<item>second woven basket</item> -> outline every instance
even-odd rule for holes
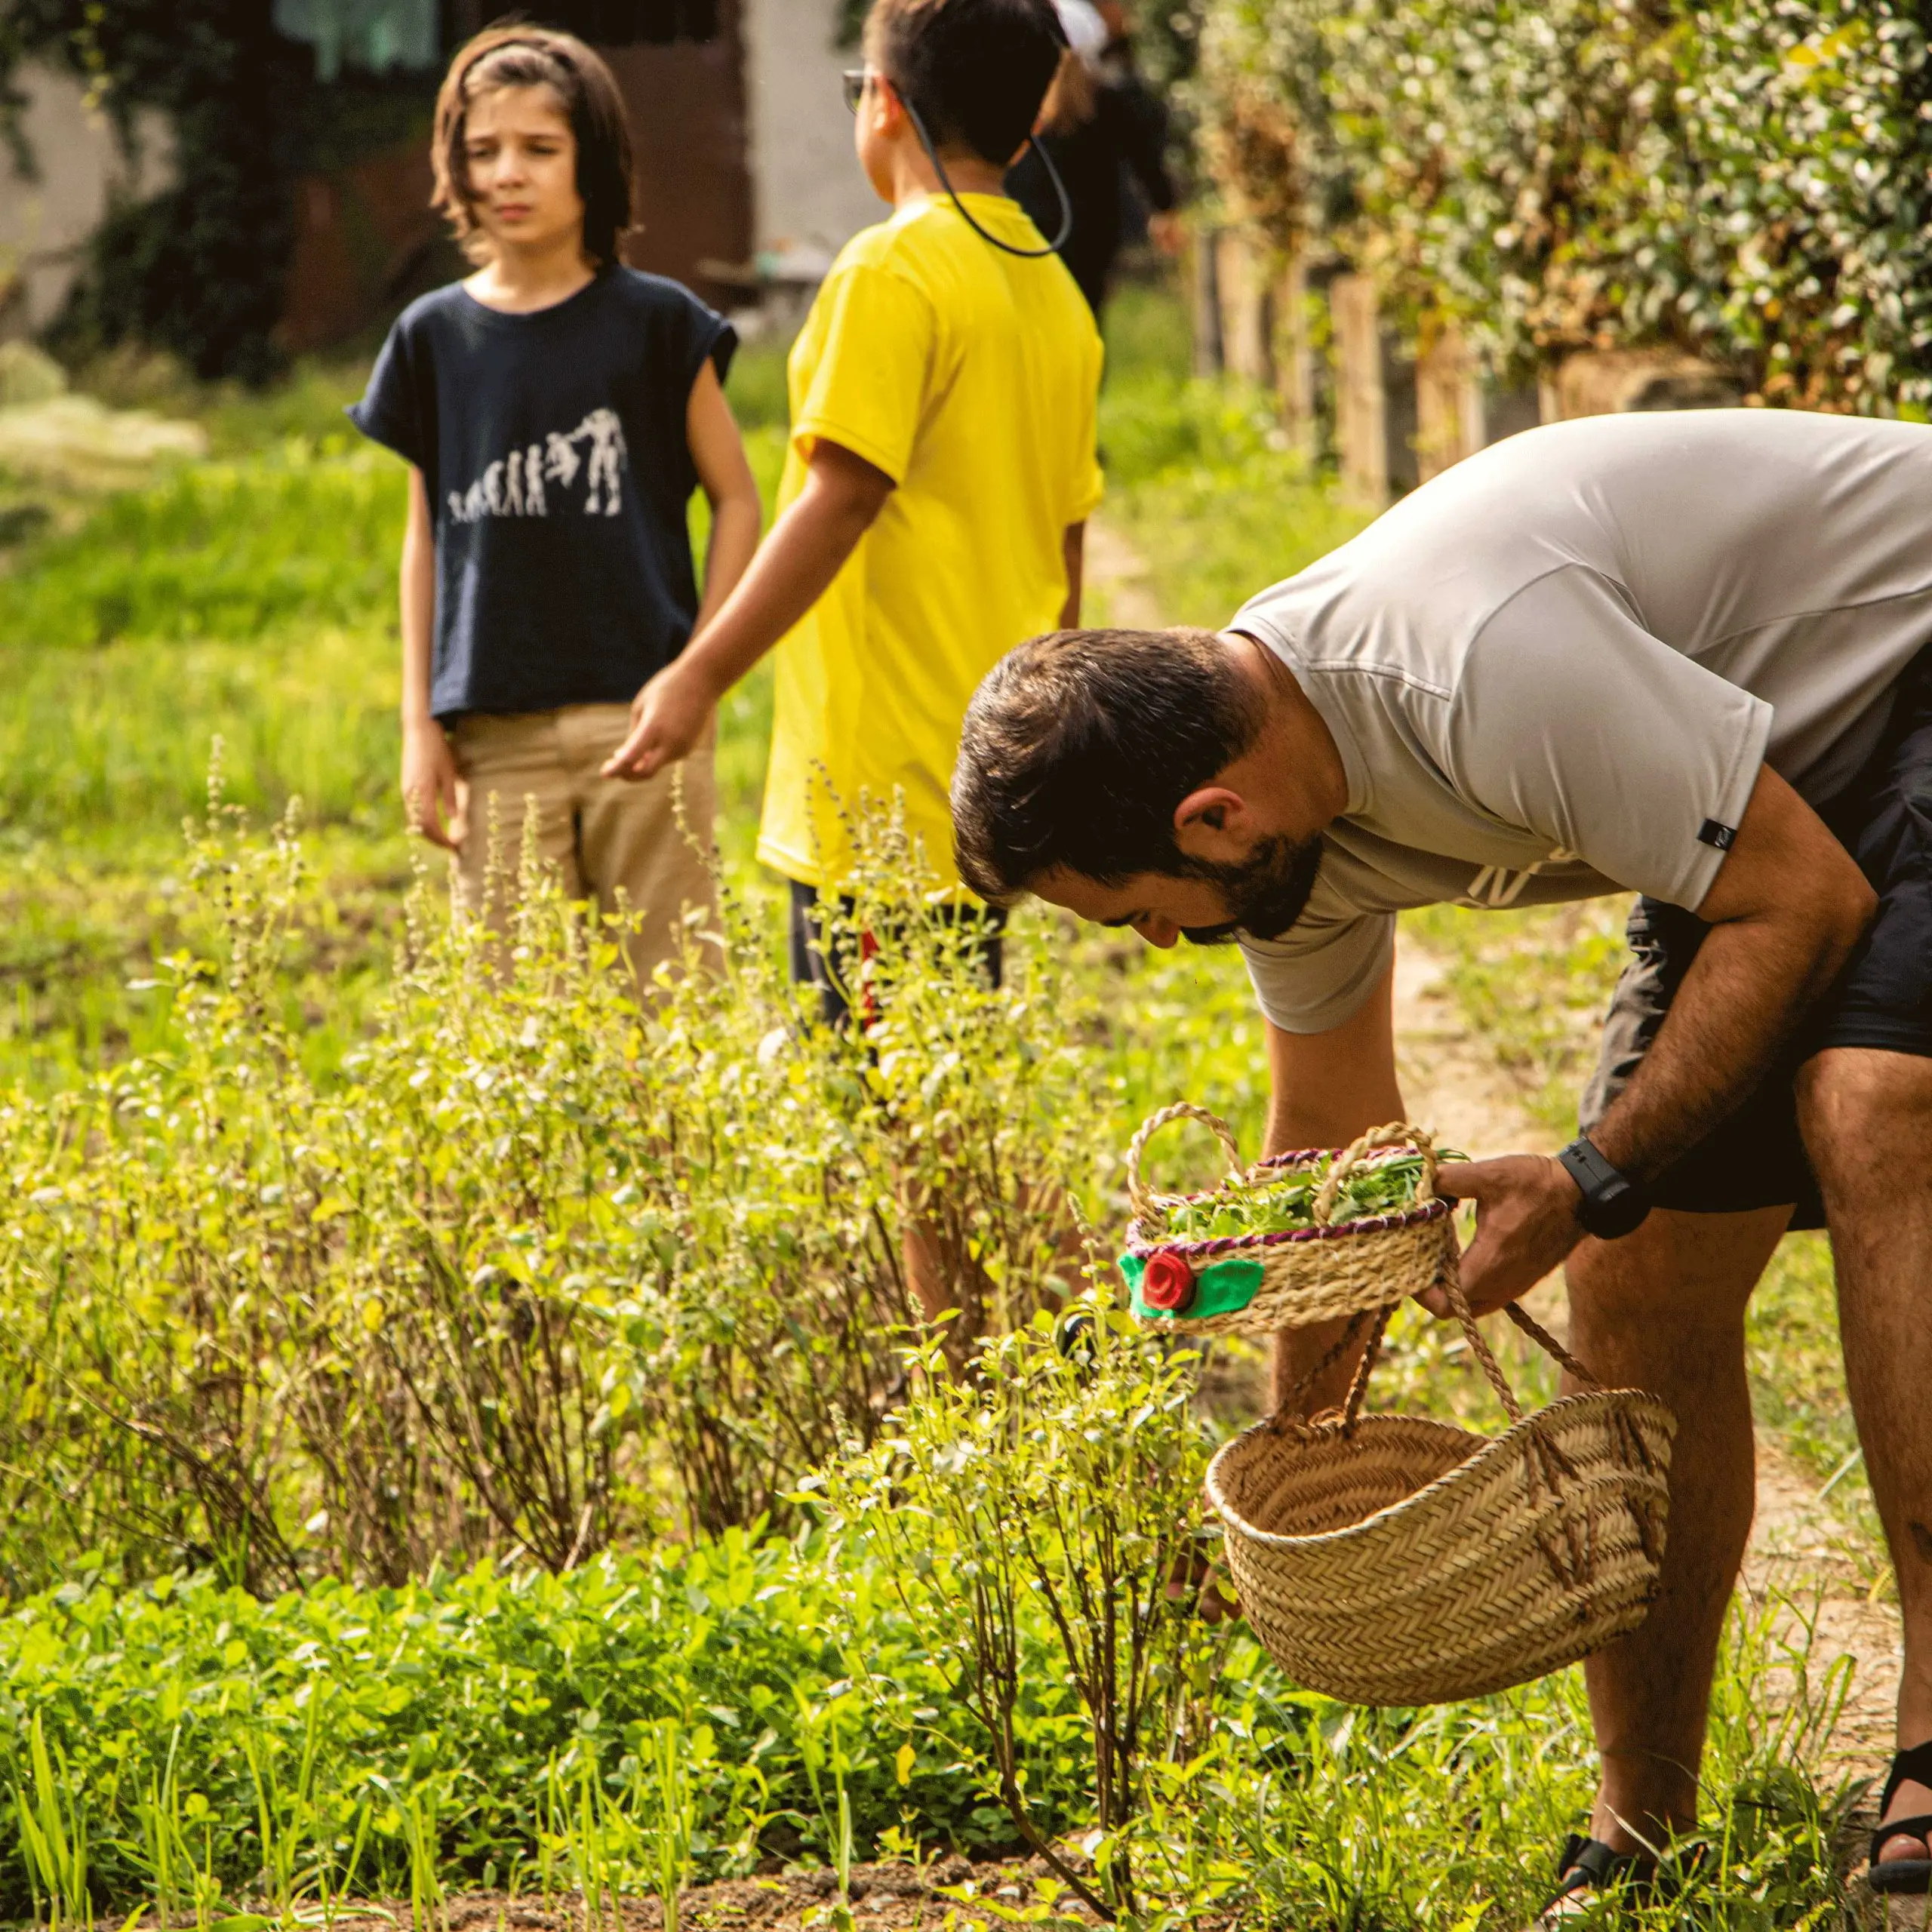
[[[1511,1419],[1508,1432],[1492,1439],[1424,1417],[1361,1414],[1367,1377],[1390,1312],[1380,1312],[1342,1414],[1309,1424],[1276,1417],[1225,1445],[1209,1467],[1207,1493],[1225,1527],[1226,1561],[1251,1625],[1292,1681],[1344,1700],[1366,1705],[1415,1706],[1463,1700],[1532,1680],[1572,1663],[1641,1623],[1655,1592],[1665,1541],[1673,1416],[1657,1398],[1638,1391],[1603,1389],[1526,1315],[1509,1308],[1516,1324],[1570,1369],[1586,1389],[1526,1417],[1454,1285],[1450,1297],[1469,1344]]]
[[[1208,1109],[1181,1102],[1161,1109],[1145,1120],[1128,1148],[1127,1174],[1133,1218],[1121,1264],[1137,1316],[1179,1334],[1271,1335],[1283,1329],[1368,1310],[1435,1286],[1454,1269],[1457,1252],[1452,1203],[1435,1194],[1436,1154],[1432,1137],[1423,1129],[1399,1122],[1372,1130],[1343,1150],[1314,1149],[1276,1155],[1244,1171],[1230,1128]],[[1314,1197],[1312,1225],[1288,1231],[1242,1234],[1201,1240],[1174,1238],[1168,1229],[1172,1210],[1318,1171],[1323,1177]],[[1229,1161],[1230,1179],[1208,1195],[1158,1195],[1146,1183],[1142,1168],[1147,1143],[1162,1128],[1180,1120],[1198,1120],[1214,1131]],[[1407,1148],[1420,1155],[1420,1177],[1414,1204],[1397,1212],[1334,1220],[1349,1177]]]

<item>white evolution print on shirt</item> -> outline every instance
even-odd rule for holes
[[[570,490],[581,470],[586,482],[583,514],[616,516],[620,507],[620,475],[628,460],[621,424],[614,411],[601,407],[592,411],[569,433],[553,432],[494,462],[464,491],[450,491],[447,500],[451,520],[473,524],[485,518],[549,515],[554,494],[562,508],[561,493]],[[588,443],[587,459],[577,446]]]

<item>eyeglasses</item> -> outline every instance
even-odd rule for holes
[[[842,97],[848,111],[856,115],[863,100],[869,75],[869,69],[847,69],[841,72],[841,80]]]

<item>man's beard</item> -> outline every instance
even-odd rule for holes
[[[1220,887],[1226,899],[1230,915],[1224,922],[1211,926],[1182,929],[1185,938],[1195,945],[1209,946],[1229,943],[1244,935],[1263,940],[1278,938],[1295,924],[1312,894],[1320,869],[1323,841],[1320,834],[1298,844],[1281,833],[1263,837],[1247,859],[1236,862],[1189,861],[1186,876],[1208,881]]]

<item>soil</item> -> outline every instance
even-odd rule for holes
[[[1041,1919],[1030,1916],[1055,1890],[1043,1864],[1036,1860],[974,1863],[954,1856],[919,1867],[897,1863],[856,1866],[851,1872],[849,1924],[855,1932],[971,1932],[1007,1922],[1020,1911],[1050,1932],[1100,1922],[1075,1902]],[[840,1925],[835,1875],[817,1869],[727,1881],[688,1889],[678,1900],[681,1932],[803,1932]],[[616,1909],[586,1915],[581,1896],[522,1897],[478,1893],[454,1897],[422,1932],[661,1932],[666,1918],[659,1900],[626,1897]],[[407,1901],[340,1913],[333,1922],[337,1932],[395,1932],[414,1924]],[[974,1911],[975,1899],[989,1900],[992,1910]]]

